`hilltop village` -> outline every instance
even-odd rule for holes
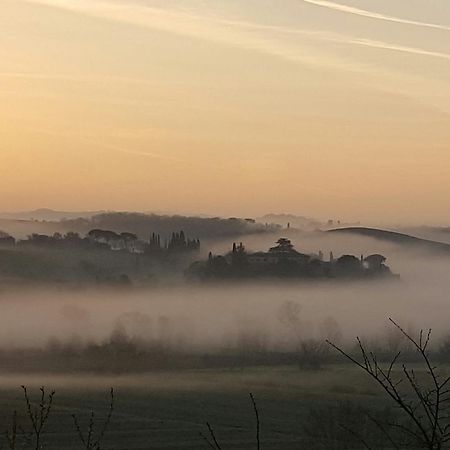
[[[379,254],[374,254],[364,257],[362,254],[359,258],[353,255],[345,255],[335,258],[331,252],[327,261],[322,252],[315,254],[305,254],[296,250],[290,240],[286,238],[280,238],[267,252],[262,251],[251,253],[247,251],[242,243],[234,243],[231,251],[224,255],[214,255],[210,252],[207,261],[194,262],[189,269],[188,273],[190,277],[205,279],[276,277],[297,278],[373,278],[394,276],[389,268],[385,263],[387,258]]]
[[[0,233],[0,278],[7,280],[22,279],[38,280],[107,283],[154,282],[156,277],[162,279],[185,275],[189,279],[225,279],[280,278],[303,279],[366,279],[386,277],[394,277],[383,255],[356,256],[347,254],[337,258],[331,253],[326,258],[321,250],[316,254],[299,253],[288,238],[280,238],[274,246],[265,251],[249,252],[242,243],[233,243],[231,250],[224,255],[214,255],[211,251],[205,260],[190,263],[199,257],[201,244],[199,239],[187,237],[184,231],[174,232],[165,237],[157,233],[150,233],[146,241],[141,239],[135,234],[96,228],[91,230],[83,237],[73,231],[65,234],[56,233],[52,235],[32,234],[27,239],[16,240],[6,233]]]

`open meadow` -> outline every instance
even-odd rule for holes
[[[115,389],[114,412],[104,440],[104,448],[129,450],[142,449],[209,449],[201,434],[210,437],[206,423],[210,423],[222,449],[256,449],[256,420],[249,393],[253,392],[260,417],[261,433],[261,449],[362,448],[346,427],[365,434],[373,427],[366,415],[394,414],[388,408],[390,404],[368,377],[350,364],[335,364],[316,370],[300,370],[295,366],[169,372],[116,376],[64,375],[4,375],[0,377],[0,417],[2,430],[7,428],[14,410],[18,410],[18,421],[23,430],[29,430],[29,425],[20,384],[26,384],[31,397],[38,398],[40,385],[45,385],[47,389],[56,391],[44,439],[45,449],[84,449],[78,438],[71,415],[76,413],[82,426],[87,427],[91,410],[95,410],[96,426],[98,431],[108,411],[109,399],[108,390],[113,385]],[[378,438],[373,432],[372,439]]]

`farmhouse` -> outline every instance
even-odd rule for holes
[[[286,238],[281,238],[277,241],[276,246],[270,248],[268,252],[261,252],[251,253],[247,255],[247,259],[250,264],[264,265],[277,264],[284,261],[289,262],[294,262],[300,264],[307,264],[311,258],[310,256],[296,251],[290,240]],[[233,252],[239,250],[239,247],[233,247]]]

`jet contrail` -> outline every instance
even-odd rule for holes
[[[165,155],[158,153],[135,150],[100,142],[98,140],[94,140],[78,134],[70,134],[66,132],[59,132],[47,129],[39,128],[27,128],[27,130],[36,133],[57,137],[70,137],[70,139],[76,139],[81,142],[91,145],[104,150],[110,150],[116,152],[133,155],[156,159],[173,161],[178,162],[183,162],[186,160],[169,155]]]
[[[105,19],[173,33],[182,36],[187,36],[261,53],[306,66],[324,68],[330,70],[340,70],[357,74],[383,74],[386,80],[397,75],[395,71],[378,69],[376,73],[371,66],[340,57],[330,52],[311,52],[303,40],[291,42],[283,38],[286,33],[340,44],[355,45],[400,52],[438,58],[448,63],[450,54],[409,46],[404,46],[393,43],[364,39],[322,31],[303,30],[295,28],[223,19],[207,16],[186,13],[178,10],[168,10],[146,7],[131,2],[117,1],[112,3],[105,0],[21,0],[23,2],[46,5],[61,9]],[[415,22],[387,16],[323,0],[302,0],[307,4],[331,8],[346,12],[378,19],[405,23],[434,28],[441,28],[447,31],[449,28],[439,25]],[[436,83],[427,82],[426,87],[436,92],[434,99],[439,101],[441,110],[448,114],[447,84],[443,83],[444,89],[437,90]],[[405,89],[405,94],[414,98],[418,95],[417,88]],[[376,87],[386,89],[386,84],[380,85],[378,78],[371,83]],[[388,90],[397,93],[400,88],[398,84]],[[401,84],[406,86],[403,73],[398,79]],[[274,39],[273,32],[278,34]],[[263,35],[263,31],[271,32]],[[10,0],[16,2],[20,0]]]
[[[351,39],[345,42],[351,44],[359,45],[373,48],[377,48],[385,50],[390,50],[419,55],[428,56],[446,59],[450,60],[450,54],[443,53],[439,52],[430,51],[418,48],[399,45],[387,43],[385,42],[366,39]]]
[[[302,0],[306,3],[342,12],[356,15],[375,19],[398,23],[417,26],[436,29],[450,31],[450,27],[442,25],[431,23],[412,20],[399,18],[399,17],[390,16],[354,7],[325,0]]]

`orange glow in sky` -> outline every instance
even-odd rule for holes
[[[319,217],[339,217],[350,220],[444,223],[450,222],[450,3],[446,0],[349,0],[343,1],[300,0],[64,0],[1,0],[0,34],[0,211],[45,207],[80,210],[97,209],[173,211],[247,216],[273,212],[289,212]]]

